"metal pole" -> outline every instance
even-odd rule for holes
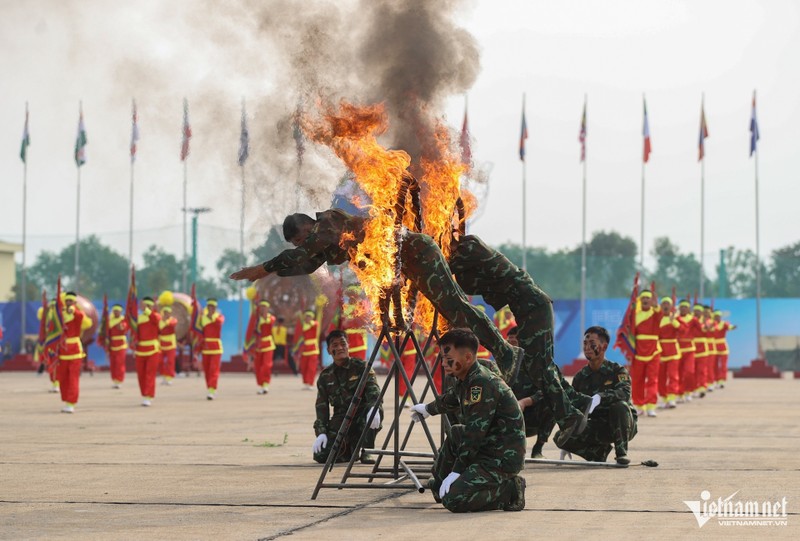
[[[184,292],[188,291],[187,284],[187,215],[188,211],[187,202],[187,160],[184,158],[183,165],[183,245],[182,277],[182,291]]]
[[[586,235],[586,206],[587,184],[587,166],[586,155],[584,152],[583,167],[582,192],[582,232],[581,255],[581,295],[580,318],[580,336],[582,337],[583,333],[586,328],[585,321],[586,289],[587,252]],[[585,98],[585,107],[586,105],[586,96]]]
[[[245,209],[245,169],[243,164],[240,168],[241,170],[241,206],[240,229],[240,266],[245,267],[244,246],[244,231]],[[238,285],[239,315],[237,328],[238,336],[238,344],[243,348],[242,332],[243,328],[243,302],[242,287]]]
[[[75,253],[74,270],[75,278],[74,287],[77,291],[80,289],[79,285],[80,281],[79,250],[79,246],[80,236],[79,232],[80,214],[80,181],[81,177],[80,172],[80,164],[77,167],[77,195],[76,199],[77,203],[76,214],[76,232]]]
[[[20,352],[25,354],[26,313],[26,304],[27,300],[26,295],[26,250],[27,246],[26,241],[26,220],[27,198],[27,155],[23,168],[23,217],[22,240],[22,257],[21,280],[21,329]],[[27,113],[27,103],[26,101],[26,115]]]
[[[523,157],[522,164],[522,242],[522,267],[523,271],[527,272],[526,224],[526,168],[526,161]],[[525,105],[525,93],[523,93],[523,115],[524,117]]]
[[[700,226],[701,234],[700,261],[699,294],[701,299],[705,297],[704,292],[704,254],[705,256],[704,246],[704,169],[705,157],[703,156],[701,163],[701,222]]]
[[[133,227],[134,205],[134,162],[132,158],[130,166],[130,188],[129,231],[129,267],[133,267]]]
[[[644,259],[645,241],[645,167],[645,163],[643,159],[642,163],[641,186],[641,220],[640,243],[640,263],[639,261],[640,270],[643,270],[644,266],[643,263]]]
[[[191,275],[192,283],[196,285],[197,279],[197,245],[198,223],[198,214],[194,213],[192,217],[192,248],[191,271]]]
[[[761,280],[760,257],[760,243],[759,220],[759,194],[758,171],[758,151],[756,148],[755,153],[755,209],[756,227],[755,231],[756,235],[756,321],[757,343],[757,350],[758,358],[761,359],[764,357],[760,342],[761,334]]]

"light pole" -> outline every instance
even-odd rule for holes
[[[193,208],[183,208],[184,212],[188,212],[192,214],[192,244],[191,267],[191,283],[196,283],[197,279],[197,246],[198,224],[198,215],[211,212],[212,208],[202,207],[197,208],[191,207]]]

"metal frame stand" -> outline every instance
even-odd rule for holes
[[[424,401],[429,390],[438,397],[432,374],[441,369],[441,357],[437,358],[432,369],[427,366],[425,355],[434,340],[438,340],[437,326],[438,314],[434,314],[433,329],[422,348],[412,330],[404,329],[400,331],[393,330],[385,321],[360,380],[357,388],[311,497],[314,501],[322,488],[395,489],[415,489],[421,493],[425,490],[424,480],[429,477],[433,461],[444,438],[448,422],[446,414],[441,416],[442,424],[437,444],[425,420],[418,423],[410,422],[402,439],[400,432],[400,416],[409,397],[416,404]],[[380,449],[362,449],[368,453],[377,455],[376,461],[369,472],[354,472],[353,467],[360,458],[360,450],[373,416],[368,419],[339,482],[325,482],[327,474],[332,471],[344,439],[359,408],[367,382],[375,360],[384,341],[389,345],[392,362],[387,378],[383,385],[378,399],[380,404],[389,389],[394,391],[394,414]],[[421,452],[405,450],[415,424],[421,424],[431,451]],[[403,351],[410,340],[417,352],[414,370],[408,375],[404,369],[399,351]],[[413,385],[420,370],[427,380],[421,396],[417,397]],[[406,390],[403,396],[399,396],[400,377],[406,383]],[[348,482],[351,478],[364,482]],[[384,458],[391,463],[384,465]],[[384,483],[374,483],[381,479]]]

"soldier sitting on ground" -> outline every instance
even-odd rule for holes
[[[326,336],[327,349],[334,362],[320,373],[317,382],[316,417],[314,428],[317,437],[312,448],[314,460],[319,463],[326,463],[337,434],[345,418],[346,413],[356,391],[362,374],[366,365],[364,361],[349,356],[347,337],[343,331],[335,330]],[[362,400],[354,415],[353,420],[338,450],[336,462],[348,462],[357,450],[358,441],[370,417],[372,418],[363,442],[364,448],[373,448],[376,436],[381,427],[382,405],[378,402],[380,391],[374,371],[370,370],[369,378],[363,392]],[[374,463],[373,459],[362,451],[360,459],[362,463],[369,464]],[[333,407],[333,416],[330,415],[330,407]]]
[[[428,484],[436,501],[452,512],[470,512],[494,510],[521,511],[525,506],[525,479],[518,475],[524,465],[526,443],[522,413],[512,392],[501,377],[476,361],[479,339],[468,329],[454,329],[441,336],[439,343],[445,373],[456,378],[454,398],[457,399],[459,411],[457,417],[462,424],[452,424],[445,441],[438,453]],[[438,412],[432,404],[418,404],[412,407],[412,419],[418,421]]]
[[[589,461],[605,462],[614,445],[617,463],[628,465],[630,461],[627,455],[628,443],[637,433],[637,415],[631,403],[631,383],[629,374],[626,368],[605,358],[605,354],[610,338],[607,330],[602,327],[594,326],[587,329],[584,335],[583,348],[585,356],[589,362],[573,379],[572,385],[576,391],[589,395],[599,396],[599,404],[591,412],[586,429],[579,435],[574,435],[559,446],[563,451],[576,454]]]

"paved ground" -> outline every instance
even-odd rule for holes
[[[47,381],[27,373],[0,373],[0,539],[235,539],[254,540],[292,535],[292,539],[512,539],[703,538],[750,539],[769,536],[791,539],[800,538],[800,425],[800,380],[732,380],[727,388],[654,419],[643,419],[631,448],[631,458],[658,460],[659,468],[595,469],[535,465],[525,469],[528,486],[525,512],[455,515],[434,504],[430,493],[389,490],[323,490],[316,502],[309,499],[321,468],[310,463],[314,393],[302,390],[299,379],[287,376],[277,377],[268,396],[257,396],[252,376],[223,374],[217,401],[206,401],[201,378],[178,379],[172,387],[159,386],[153,408],[140,407],[134,375],[121,390],[111,390],[108,375],[84,376],[76,415],[61,414],[58,396],[46,393]],[[738,492],[731,500],[787,500],[788,525],[759,526],[721,525],[714,518],[701,528],[683,501],[698,500],[705,489],[713,500]],[[415,449],[424,450],[420,431],[414,431]],[[557,449],[549,442],[544,455],[557,459]]]

